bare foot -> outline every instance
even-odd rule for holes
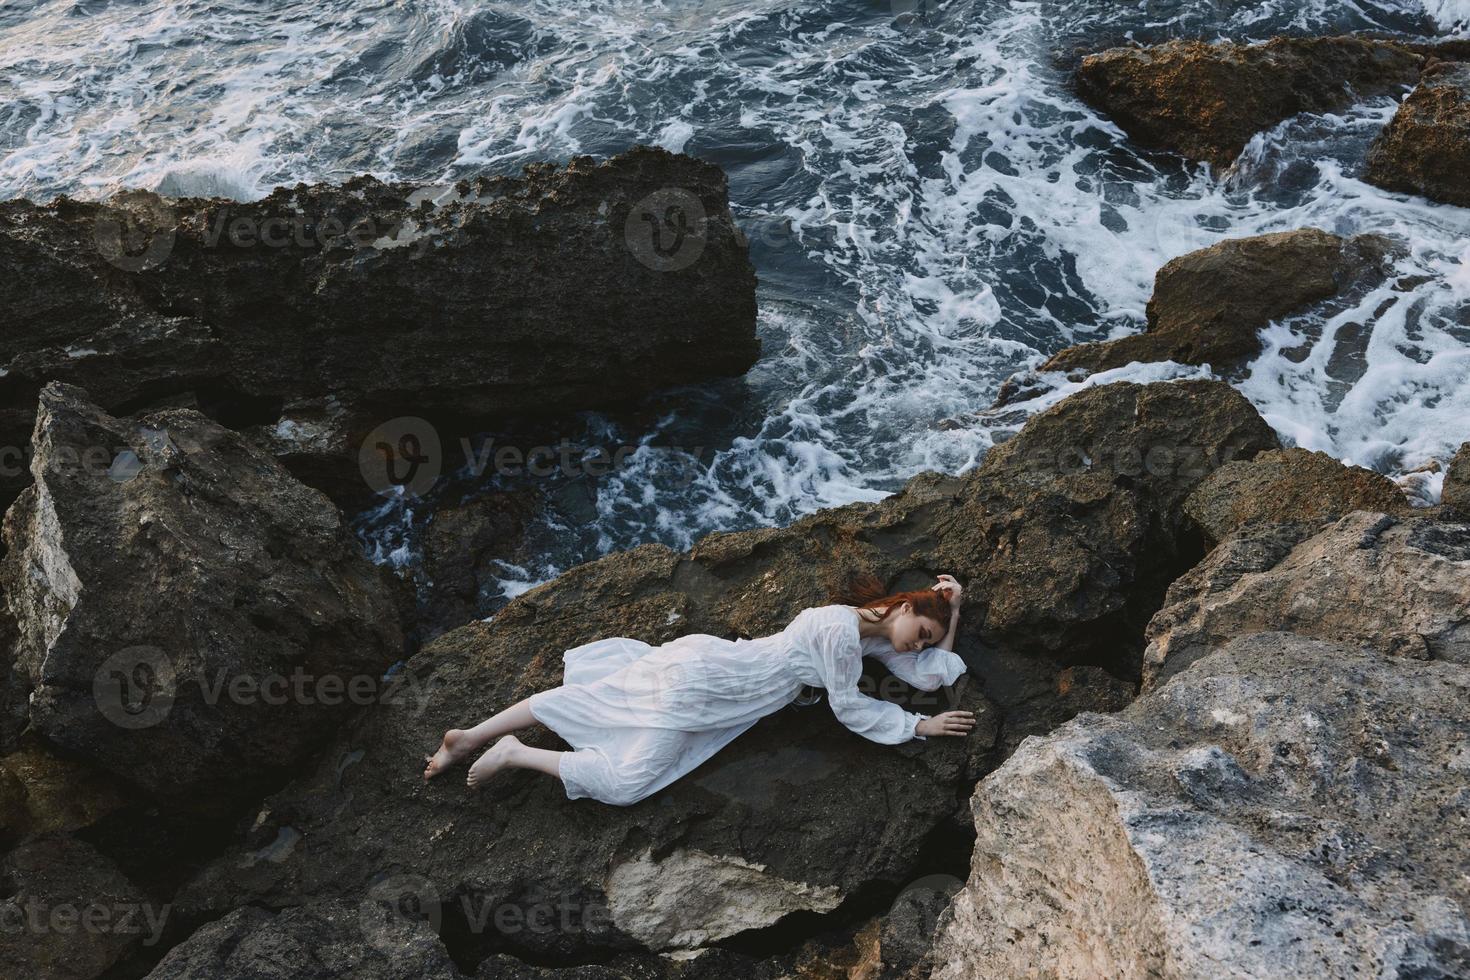
[[[504,735],[471,766],[466,782],[471,789],[477,789],[482,786],[497,772],[508,764],[516,750],[524,746],[514,735]]]
[[[445,732],[440,748],[431,756],[425,756],[426,766],[423,777],[426,781],[437,775],[468,753],[471,749],[467,744],[467,731],[456,729]]]

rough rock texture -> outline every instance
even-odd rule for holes
[[[104,817],[120,810],[132,802],[126,784],[75,760],[58,757],[36,739],[29,738],[15,751],[0,758],[0,843],[9,843],[29,835],[73,831],[91,826]]]
[[[0,445],[24,446],[39,387],[50,379],[83,385],[110,412],[132,411],[183,391],[196,392],[201,409],[232,427],[275,423],[288,402],[333,396],[382,422],[403,415],[421,416],[450,431],[521,412],[566,412],[627,402],[669,385],[744,372],[758,357],[754,271],[728,209],[726,179],[717,166],[643,146],[598,164],[588,157],[528,168],[526,176],[470,179],[450,187],[419,189],[361,177],[344,184],[284,187],[258,203],[203,199],[166,200],[136,191],[103,205],[62,199],[43,207],[17,200],[0,205]],[[335,468],[350,474],[356,449]]]
[[[1164,978],[1231,976],[1281,977],[1464,976],[1470,969],[1470,882],[1464,874],[1464,824],[1470,807],[1465,732],[1470,729],[1470,670],[1463,665],[1395,660],[1353,647],[1270,633],[1238,639],[1115,716],[1082,715],[1046,738],[1031,740],[978,787],[972,804],[978,837],[969,881],[937,941],[935,980],[1025,976]]]
[[[793,909],[846,921],[910,880],[927,841],[951,839],[960,802],[993,762],[996,743],[1056,724],[1080,709],[1116,707],[1132,687],[1084,661],[1123,663],[1136,672],[1147,608],[1131,599],[1151,589],[1155,607],[1172,575],[1202,554],[1186,543],[1178,505],[1220,459],[1276,446],[1275,437],[1238,393],[1219,382],[1091,389],[1041,415],[964,478],[923,473],[890,499],[823,511],[783,528],[708,535],[685,555],[651,544],[583,565],[513,600],[488,623],[476,623],[441,637],[408,662],[406,698],[374,707],[324,754],[317,770],[269,800],[243,842],[202,874],[179,898],[184,916],[207,917],[249,902],[288,907],[307,895],[354,898],[381,876],[404,881],[444,906],[446,943],[461,962],[503,950],[562,961],[604,957],[608,948],[687,947],[782,922]],[[461,766],[425,787],[420,780],[423,758],[446,728],[464,726],[560,680],[562,651],[597,637],[620,634],[659,643],[690,632],[749,637],[779,631],[800,609],[825,602],[826,574],[867,567],[897,588],[927,585],[939,570],[957,575],[973,596],[956,644],[972,670],[952,691],[912,692],[871,664],[871,690],[931,714],[955,704],[977,710],[982,724],[971,738],[879,746],[843,729],[823,703],[778,711],[670,789],[627,809],[565,799],[562,787],[538,773],[504,773],[478,796],[465,793]],[[496,929],[494,914],[547,905],[566,917],[545,933]],[[638,888],[650,863],[660,866],[661,893],[682,896],[671,908]]]
[[[9,978],[45,978],[49,980],[94,980],[142,944],[156,943],[168,915],[167,907],[150,902],[111,862],[81,841],[63,836],[35,838],[10,851],[0,862],[0,963],[0,975]]]
[[[1368,646],[1395,656],[1470,664],[1470,525],[1358,511],[1307,539],[1300,526],[1260,525],[1224,542],[1203,562],[1170,586],[1167,602],[1150,623],[1144,663],[1144,690],[1154,687],[1232,637],[1258,631],[1284,630],[1314,637]]]
[[[422,540],[424,584],[428,594],[422,613],[427,640],[484,615],[484,591],[495,583],[497,568],[493,565],[497,559],[514,562],[521,549],[524,528],[541,502],[540,493],[532,489],[482,494],[465,503],[437,508]]]
[[[218,980],[238,977],[253,980],[457,980],[461,977],[428,920],[414,920],[409,910],[388,909],[370,900],[357,905],[333,901],[287,909],[277,914],[256,908],[245,907],[203,927],[169,952],[148,975],[148,980]]]
[[[1299,113],[1336,111],[1360,99],[1390,93],[1416,82],[1425,58],[1405,46],[1392,42],[1347,36],[1328,38],[1275,38],[1262,44],[1174,40],[1150,48],[1116,47],[1083,59],[1075,75],[1081,98],[1110,116],[1128,135],[1146,146],[1174,151],[1221,168],[1231,165],[1254,134]]]
[[[191,411],[166,411],[126,421],[102,413],[77,389],[52,384],[42,394],[35,435],[34,479],[6,517],[0,581],[20,629],[16,660],[30,688],[29,721],[36,735],[163,798],[188,808],[227,808],[249,798],[294,767],[355,703],[371,703],[383,670],[404,652],[393,593],[382,574],[365,559],[335,507],[236,434]]]
[[[1080,377],[1138,362],[1174,361],[1182,364],[1209,365],[1222,373],[1240,367],[1261,351],[1259,332],[1272,321],[1346,292],[1361,282],[1381,280],[1388,245],[1380,236],[1362,235],[1347,240],[1312,227],[1226,241],[1172,259],[1156,274],[1154,292],[1147,306],[1145,331],[1115,340],[1074,345],[1058,352],[1036,369],[1018,374],[1003,385],[996,405],[1019,401],[1036,389],[1036,373],[1062,371]]]
[[[1444,507],[1462,516],[1470,518],[1470,442],[1462,444],[1452,459],[1446,471],[1442,488],[1441,502]]]
[[[1455,205],[1470,206],[1470,64],[1442,62],[1427,68],[1420,82],[1371,146],[1366,164],[1364,179],[1390,190],[1421,195]]]
[[[1280,446],[1275,435],[1239,393],[1222,382],[1192,381],[1146,385],[1114,384],[1090,388],[1033,417],[1018,436],[992,450],[965,490],[957,519],[935,528],[934,560],[976,570],[968,585],[984,605],[987,635],[997,643],[1058,651],[1096,649],[1111,642],[1122,650],[1156,608],[1167,584],[1203,553],[1180,509],[1183,500],[1207,475],[1226,462]]]
[[[1292,448],[1262,453],[1251,460],[1228,463],[1207,477],[1185,502],[1184,511],[1203,527],[1213,541],[1222,541],[1242,525],[1252,523],[1292,523],[1314,528],[1358,509],[1407,515],[1412,509],[1401,488],[1386,476],[1360,467],[1346,465],[1324,453]]]

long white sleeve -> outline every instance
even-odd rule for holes
[[[938,647],[929,647],[915,653],[901,653],[895,650],[891,644],[881,637],[868,637],[863,642],[863,652],[883,663],[893,674],[913,687],[926,691],[933,691],[951,684],[967,670],[965,663],[957,654]]]
[[[862,672],[860,644],[853,642],[853,630],[841,624],[828,623],[818,626],[813,633],[812,642],[815,668],[822,679],[834,714],[843,725],[873,741],[888,744],[896,744],[924,736],[915,734],[915,725],[928,716],[906,711],[899,705],[873,698],[861,692],[858,687]]]

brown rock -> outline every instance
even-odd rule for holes
[[[1020,373],[1003,386],[996,405],[1022,400],[1034,391],[1036,373],[1062,370],[1080,377],[1138,362],[1174,361],[1182,364],[1207,365],[1225,373],[1244,364],[1261,351],[1259,332],[1272,321],[1342,293],[1365,279],[1381,279],[1387,244],[1380,236],[1364,235],[1347,240],[1311,227],[1290,231],[1224,241],[1171,260],[1157,273],[1144,332],[1115,340],[1076,345],[1059,351],[1034,371]]]
[[[133,799],[128,787],[116,778],[76,760],[59,757],[37,739],[29,738],[15,751],[0,759],[0,838],[14,840],[27,835],[74,831],[91,826],[104,817],[127,806]]]
[[[1076,73],[1079,95],[1112,118],[1130,136],[1146,146],[1171,150],[1222,169],[1231,165],[1254,134],[1299,113],[1335,111],[1362,99],[1414,84],[1425,59],[1402,44],[1349,36],[1326,38],[1275,38],[1262,44],[1174,40],[1149,48],[1118,47],[1084,58]]]
[[[1213,541],[1221,541],[1243,525],[1251,523],[1298,523],[1313,529],[1353,511],[1366,510],[1406,515],[1413,510],[1398,485],[1383,475],[1363,468],[1344,464],[1325,453],[1295,448],[1263,452],[1250,460],[1227,463],[1206,478],[1185,502],[1184,511],[1204,529]]]
[[[1373,143],[1366,162],[1365,179],[1389,190],[1417,194],[1455,205],[1470,206],[1470,64],[1441,62],[1426,69],[1420,82]]]

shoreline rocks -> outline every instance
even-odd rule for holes
[[[407,882],[445,910],[445,939],[457,961],[509,953],[536,961],[587,962],[618,950],[695,951],[802,920],[845,922],[914,875],[923,852],[955,834],[963,796],[1011,744],[1083,710],[1119,708],[1133,685],[1079,659],[1138,666],[1145,603],[1161,601],[1170,561],[1191,564],[1197,558],[1176,515],[1183,498],[1222,458],[1277,446],[1275,437],[1240,395],[1219,382],[1116,386],[1085,392],[1041,416],[966,478],[922,474],[886,500],[825,510],[784,528],[708,535],[685,555],[651,544],[588,563],[516,598],[492,619],[445,634],[411,659],[403,672],[418,700],[374,706],[324,752],[315,770],[266,801],[254,827],[178,896],[181,917],[200,922],[247,903],[285,909],[308,895],[356,902],[379,879]],[[824,704],[788,708],[763,720],[704,766],[654,797],[626,809],[566,799],[562,787],[536,773],[506,773],[477,795],[465,791],[461,766],[424,786],[421,759],[447,728],[467,725],[561,679],[560,652],[600,636],[632,636],[656,644],[690,632],[752,637],[778,631],[802,608],[825,603],[825,574],[867,567],[898,589],[932,584],[931,571],[951,571],[977,596],[956,644],[972,671],[950,691],[914,692],[870,664],[869,691],[930,714],[956,706],[977,711],[981,729],[971,738],[879,746],[841,728]],[[599,919],[532,935],[498,929],[475,912],[555,900]],[[533,744],[560,747],[542,731]]]
[[[1366,164],[1364,179],[1388,190],[1420,195],[1454,205],[1470,207],[1470,64],[1442,62],[1427,67],[1419,82],[1371,146]]]
[[[1259,631],[1288,631],[1310,637],[1369,645],[1387,655],[1423,660],[1443,660],[1470,665],[1470,525],[1419,517],[1402,518],[1360,510],[1315,534],[1299,525],[1261,524],[1223,542],[1201,563],[1170,586],[1166,602],[1150,623],[1144,661],[1144,691],[1155,687],[1230,638]]]
[[[340,721],[365,686],[378,691],[383,671],[405,652],[394,591],[383,573],[367,561],[336,508],[238,435],[191,411],[165,411],[130,420],[113,418],[93,406],[82,391],[53,383],[42,392],[35,433],[34,484],[24,492],[5,518],[0,584],[18,628],[14,662],[29,691],[28,726],[46,741],[142,788],[177,809],[229,812],[299,766],[309,750]]]
[[[1184,503],[1184,512],[1203,528],[1212,541],[1221,542],[1244,525],[1256,523],[1297,524],[1312,529],[1354,511],[1368,510],[1406,516],[1414,512],[1399,485],[1381,474],[1359,467],[1346,465],[1324,453],[1294,448],[1264,452],[1251,459],[1227,463],[1206,478]]]
[[[1470,669],[1462,664],[1387,659],[1375,651],[1278,632],[1238,638],[1114,716],[1082,715],[1045,738],[1030,740],[977,788],[972,807],[978,837],[970,877],[937,938],[935,980],[1032,975],[1142,977],[1252,976],[1461,975],[1470,959],[1470,889],[1463,874],[1463,823],[1467,800],[1463,734],[1470,725]]]
[[[1362,99],[1392,93],[1417,81],[1425,58],[1405,44],[1363,37],[1345,36],[1321,38],[1278,37],[1260,44],[1174,40],[1150,47],[1117,47],[1085,57],[1076,70],[1077,91],[1084,100],[1106,114],[1143,146],[1173,151],[1222,169],[1231,165],[1254,135],[1298,113],[1336,111]]]
[[[755,273],[729,211],[726,180],[718,167],[655,148],[639,147],[600,163],[580,156],[564,166],[534,165],[522,177],[466,179],[451,187],[418,188],[359,177],[343,184],[283,187],[259,202],[163,198],[136,191],[102,204],[60,199],[42,207],[26,201],[0,202],[0,302],[9,312],[0,345],[0,446],[25,447],[38,392],[50,380],[85,386],[104,410],[128,413],[187,395],[209,416],[231,427],[275,426],[290,402],[335,398],[347,412],[385,422],[399,416],[422,417],[450,436],[519,412],[564,413],[628,403],[669,385],[743,373],[757,359]],[[355,473],[356,445],[343,458],[333,451],[300,470],[309,479],[324,464]]]
[[[1076,379],[1136,362],[1174,361],[1181,364],[1207,365],[1225,373],[1243,365],[1261,351],[1260,331],[1272,321],[1383,278],[1391,244],[1379,235],[1360,235],[1348,240],[1311,227],[1288,231],[1226,240],[1170,260],[1156,273],[1154,291],[1147,305],[1145,331],[1113,340],[1075,345],[1059,351],[1037,368],[1020,373],[1005,382],[996,400],[996,407],[1023,400],[1040,387],[1037,374],[1061,371]]]

